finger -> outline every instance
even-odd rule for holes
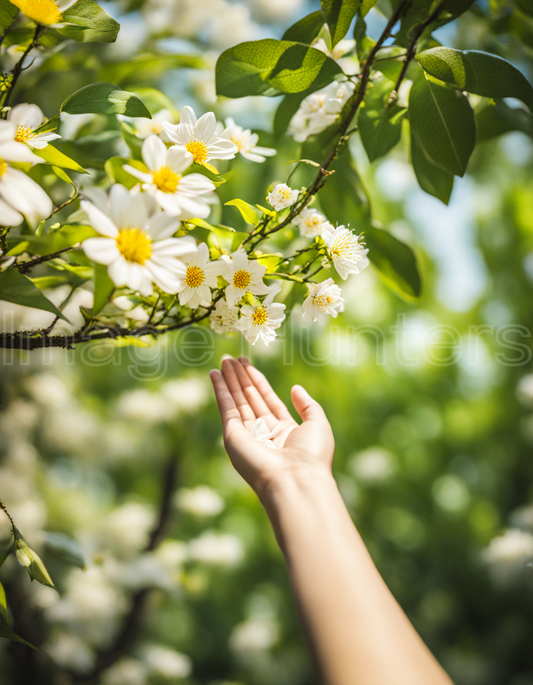
[[[225,439],[228,439],[233,432],[238,429],[244,429],[240,413],[237,408],[223,376],[220,371],[215,369],[210,372],[210,376],[214,389],[218,406],[222,421]]]
[[[252,409],[256,417],[268,418],[277,423],[277,419],[274,415],[253,383],[239,359],[233,364],[242,390]]]
[[[295,409],[297,410],[303,421],[327,421],[324,411],[319,403],[315,401],[303,387],[299,385],[294,385],[291,391],[291,396]]]
[[[256,418],[255,414],[243,392],[235,369],[237,362],[228,355],[222,361],[221,369],[228,388],[231,394],[235,404],[241,416],[243,422],[255,422]]]
[[[257,369],[244,357],[240,357],[239,360],[260,395],[272,413],[281,421],[292,420],[292,416],[285,405],[275,392],[262,372]]]

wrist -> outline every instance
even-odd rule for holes
[[[258,494],[261,501],[271,519],[281,510],[298,502],[319,500],[325,492],[338,493],[337,486],[330,469],[325,466],[316,466],[282,472],[271,478],[264,484]]]

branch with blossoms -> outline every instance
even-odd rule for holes
[[[221,53],[216,68],[217,93],[228,98],[284,95],[273,122],[277,136],[286,133],[301,146],[295,168],[284,183],[273,183],[257,195],[266,197],[267,207],[237,198],[227,203],[239,211],[249,228],[246,232],[216,222],[219,187],[228,181],[227,169],[239,156],[252,163],[264,163],[278,151],[258,146],[258,135],[228,119],[222,125],[211,111],[198,117],[188,105],[178,114],[159,106],[152,114],[137,96],[109,83],[94,83],[71,95],[49,121],[35,104],[9,105],[30,61],[70,38],[99,42],[113,42],[120,27],[92,0],[60,1],[3,0],[14,10],[7,13],[4,39],[12,30],[29,29],[30,38],[20,49],[17,63],[3,75],[0,137],[0,299],[48,311],[53,319],[46,328],[0,333],[0,346],[13,349],[68,348],[84,342],[159,335],[192,325],[209,325],[218,333],[240,332],[250,344],[272,342],[285,318],[284,290],[278,282],[289,281],[301,289],[302,314],[316,321],[320,315],[336,317],[345,308],[342,290],[330,275],[332,266],[342,281],[366,267],[370,260],[392,290],[409,300],[420,295],[420,279],[415,252],[371,219],[368,199],[356,167],[350,139],[358,135],[371,162],[389,153],[405,136],[404,120],[409,119],[408,140],[414,172],[422,189],[448,203],[455,176],[463,176],[475,143],[475,117],[468,93],[480,98],[516,96],[528,104],[533,101],[533,88],[514,66],[485,53],[464,53],[437,45],[430,32],[466,12],[471,3],[442,0],[426,8],[410,0],[397,0],[377,41],[366,34],[365,16],[374,3],[322,0],[320,13],[315,12],[290,27],[279,41],[267,39],[242,43]],[[60,150],[64,117],[69,114],[117,115],[115,130],[130,149],[130,156],[111,155],[90,182],[79,181],[86,170]],[[94,303],[81,309],[83,323],[68,335],[57,332],[60,320],[69,318],[77,291],[91,292]],[[70,294],[57,305],[42,290],[54,283],[70,285]],[[302,188],[290,187],[294,172],[314,166],[317,174]],[[54,173],[62,200],[55,207],[43,186]],[[345,38],[354,22],[354,39]],[[448,66],[461,62],[463,71]]]

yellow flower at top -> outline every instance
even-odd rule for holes
[[[41,25],[48,26],[62,22],[63,18],[58,6],[54,0],[10,0],[12,4],[19,8],[22,13],[30,19]]]

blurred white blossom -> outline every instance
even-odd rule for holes
[[[170,648],[154,644],[145,646],[141,651],[142,657],[148,668],[149,672],[159,678],[171,681],[186,678],[192,673],[192,663],[189,657]]]
[[[70,632],[57,632],[52,637],[43,647],[44,652],[48,654],[57,665],[65,669],[71,670],[76,673],[86,673],[90,671],[94,665],[95,659],[95,655],[86,642],[76,635]]]
[[[231,567],[240,563],[244,556],[244,550],[241,540],[234,535],[217,533],[214,531],[207,531],[189,542],[189,554],[191,559],[213,566]]]
[[[533,562],[533,534],[519,529],[509,528],[501,535],[493,539],[483,554],[483,558],[490,568],[494,579],[505,584],[511,582],[525,572],[529,563]]]
[[[183,488],[176,493],[175,500],[176,506],[187,513],[197,517],[209,517],[218,515],[224,508],[224,500],[212,489],[204,484],[191,489]]]
[[[146,666],[138,660],[128,657],[123,657],[103,673],[101,681],[102,685],[147,685],[148,681],[148,675]]]

